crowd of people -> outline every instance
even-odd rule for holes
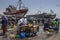
[[[13,20],[15,19],[11,20],[13,19],[9,20],[7,17],[3,16],[2,17],[2,25],[3,35],[6,35],[7,29],[8,29],[10,25],[11,26],[15,29],[18,27],[16,26],[26,25],[24,26],[28,25],[32,26],[33,25],[39,24],[40,21],[36,20],[38,19],[30,20],[32,19],[28,20],[27,19],[26,17],[19,18],[21,19]],[[44,28],[43,28],[45,32],[46,28],[47,28],[47,29],[51,27],[56,27],[54,29],[58,34],[59,30],[59,23],[58,19],[52,20],[48,19],[46,20],[42,20],[43,25],[44,23]]]
[[[14,26],[14,27],[20,24],[23,25],[27,25],[27,19],[25,17],[18,20],[11,19],[9,20],[6,16],[2,16],[2,23],[1,21],[2,25],[3,34],[4,36],[7,31],[8,26]]]
[[[55,30],[57,34],[59,31],[59,20],[57,19],[53,19],[55,20],[48,20],[44,22],[44,29],[43,27],[44,31],[51,29],[51,28]]]
[[[2,23],[1,21],[2,25],[3,35],[5,36],[7,31],[8,31],[9,28],[14,28],[15,31],[17,27],[18,29],[18,25],[19,26],[25,25],[23,26],[29,25],[29,27],[37,24],[38,22],[38,21],[34,19],[34,20],[29,19],[29,21],[26,17],[22,17],[19,19],[15,18],[17,19],[9,19],[8,17],[4,16],[2,16]]]

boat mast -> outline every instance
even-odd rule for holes
[[[19,0],[19,10],[21,8],[22,0]]]

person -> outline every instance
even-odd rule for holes
[[[20,35],[21,38],[25,38],[26,36],[26,31],[25,33],[22,29]]]
[[[52,20],[52,25],[54,26],[54,30],[56,31],[57,34],[59,31],[59,23],[57,19],[56,18],[53,22]]]
[[[22,18],[18,20],[18,25],[20,25],[20,27],[23,23],[24,18]]]
[[[24,17],[23,24],[26,25],[27,25],[27,19],[28,18]]]
[[[9,35],[11,40],[15,40],[15,35],[13,31],[11,31],[10,35]]]
[[[33,20],[31,19],[26,20],[29,22],[27,23],[32,23],[33,25]]]
[[[16,20],[16,25],[18,22],[18,18],[16,18],[15,22]]]
[[[48,30],[48,29],[50,25],[48,21],[45,21],[44,24],[44,28],[43,29],[44,31]]]
[[[17,27],[16,23],[14,21],[13,26],[14,31],[16,31]]]
[[[59,20],[57,19],[54,20],[57,22],[57,29],[56,33],[60,32],[59,31]]]
[[[4,36],[7,31],[7,20],[5,16],[2,16],[2,28]]]
[[[33,23],[35,26],[36,24],[36,20],[34,18]]]
[[[24,18],[21,18],[18,22],[18,24],[27,25],[27,20],[24,16]]]

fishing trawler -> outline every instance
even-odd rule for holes
[[[7,10],[4,12],[2,12],[6,15],[13,15],[17,16],[22,17],[28,12],[28,8],[24,6],[20,6],[22,5],[22,0],[19,0],[19,10],[17,10],[17,8],[15,6],[11,5],[7,6],[9,7],[5,9]]]
[[[35,17],[40,19],[40,18],[44,19],[42,18],[49,18],[54,19],[56,16],[56,14],[50,13],[41,13],[40,15],[40,12],[35,13],[37,14],[31,15],[27,15],[27,19],[28,18],[34,17],[35,19]]]

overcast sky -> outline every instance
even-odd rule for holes
[[[43,12],[49,12],[50,8],[51,9],[56,13],[57,13],[57,17],[60,17],[60,4],[60,0],[22,0],[25,6],[27,6],[29,9],[28,14],[33,14],[37,12],[39,10]],[[16,6],[16,5],[18,1],[19,0],[0,0],[0,13],[3,13],[4,12],[6,7],[8,7],[8,5],[12,5],[11,4],[15,6]],[[59,5],[59,6],[55,6],[58,5]]]

